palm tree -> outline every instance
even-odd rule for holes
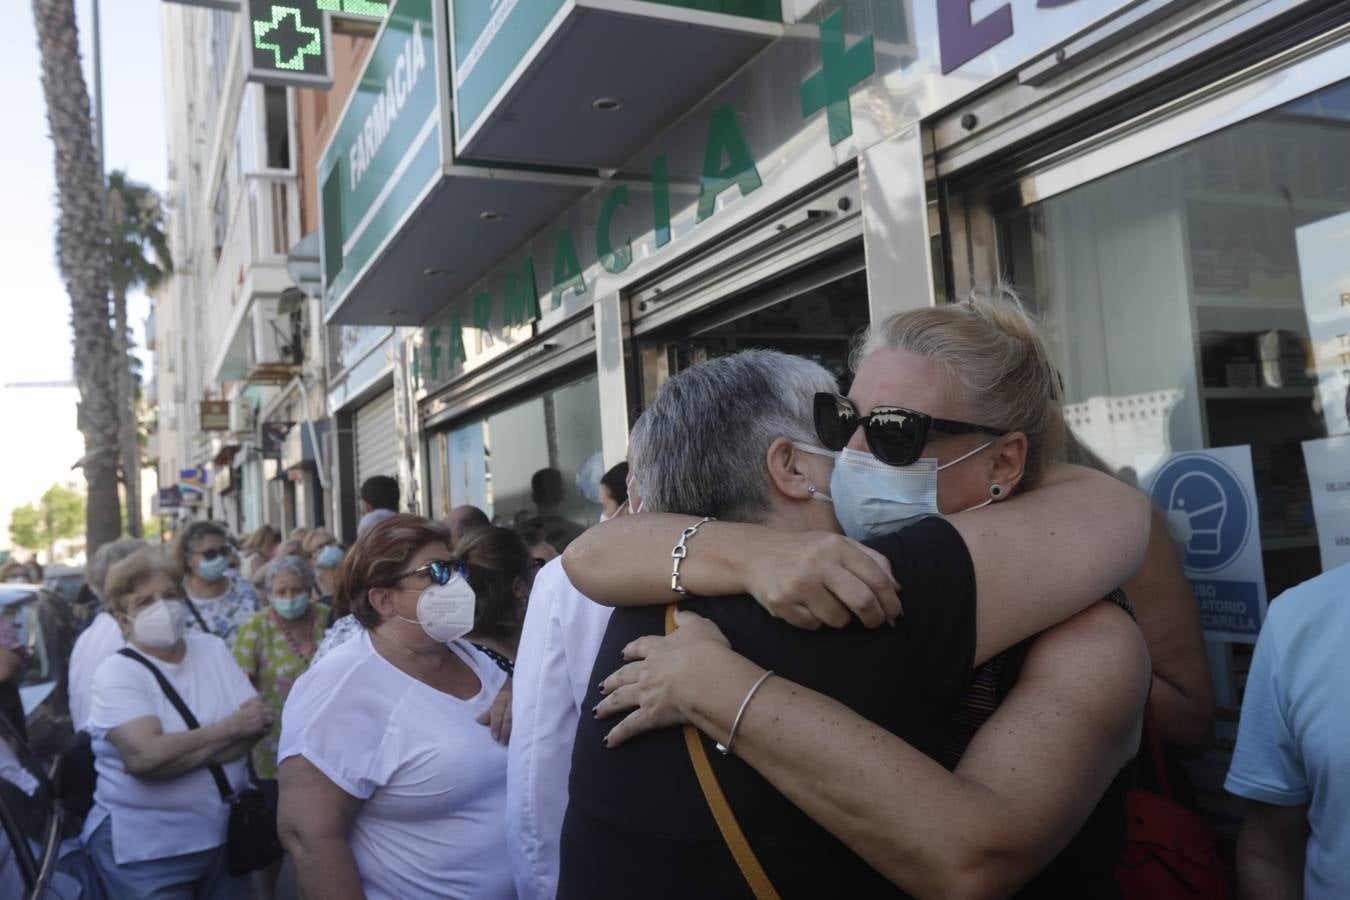
[[[107,222],[103,200],[103,181],[93,142],[89,96],[81,65],[74,0],[31,0],[42,64],[42,80],[54,153],[59,211],[56,242],[58,264],[71,301],[74,338],[73,372],[80,395],[77,423],[85,439],[85,455],[80,461],[87,482],[86,539],[89,553],[120,534],[120,505],[117,475],[118,404],[108,294]]]
[[[109,225],[109,274],[113,302],[114,350],[117,360],[119,437],[127,512],[128,531],[132,537],[142,537],[140,489],[141,458],[131,357],[132,343],[127,323],[126,300],[128,292],[134,287],[155,288],[173,268],[165,230],[165,218],[161,199],[150,186],[127,179],[125,172],[115,170],[109,174],[107,197]]]

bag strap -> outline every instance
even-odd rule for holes
[[[183,599],[188,609],[204,633],[209,635],[214,634],[209,627],[191,599],[184,594]]]
[[[189,730],[195,730],[200,728],[199,722],[160,669],[140,654],[129,647],[123,647],[117,653],[140,663],[150,670],[166,697],[181,717]],[[214,764],[207,767],[213,778],[223,801],[228,803],[234,792],[222,768]]]
[[[757,900],[779,900],[779,895],[759,861],[739,825],[718,781],[697,729],[690,725],[685,725],[682,730],[693,767],[706,801],[726,844],[742,874]],[[665,632],[668,636],[677,628],[673,617],[678,605],[672,602],[666,607]]]

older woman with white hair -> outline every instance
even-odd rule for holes
[[[317,602],[318,589],[313,571],[305,557],[288,555],[273,560],[262,570],[261,583],[268,605],[240,628],[234,647],[234,656],[270,712],[276,717],[271,730],[253,749],[251,760],[260,786],[273,812],[277,809],[277,750],[281,735],[281,712],[295,682],[311,665],[328,620],[329,608]],[[280,868],[279,860],[257,876],[258,886],[263,897],[271,897]]]
[[[111,897],[192,896],[199,900],[248,897],[248,881],[228,875],[224,850],[230,809],[216,784],[225,780],[233,792],[246,787],[245,757],[268,730],[273,719],[219,637],[185,633],[184,596],[178,569],[163,554],[146,548],[115,564],[107,576],[105,598],[128,646],[104,660],[95,674],[88,722],[98,775],[93,807],[81,835]],[[161,686],[161,677],[172,687],[200,726],[191,729]]]

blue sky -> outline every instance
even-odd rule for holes
[[[0,444],[0,547],[7,544],[11,508],[35,501],[51,483],[83,480],[70,467],[84,452],[76,424],[76,392],[71,389],[4,389],[10,382],[61,381],[71,378],[70,305],[54,259],[55,193],[52,152],[46,121],[35,30],[29,0],[5,0],[0,18],[0,72],[5,88],[0,93],[0,157],[8,176],[0,193],[0,261],[8,317],[0,331],[0,418],[13,428],[27,427]],[[159,0],[101,0],[107,166],[125,168],[131,177],[164,190],[166,175]],[[90,41],[91,0],[76,0],[87,77],[92,92]],[[148,301],[142,296],[132,298],[130,313],[140,346]]]
[[[0,156],[9,172],[0,209],[0,253],[10,310],[23,312],[11,320],[16,327],[0,328],[0,382],[67,379],[71,371],[69,301],[55,264],[53,245],[56,213],[52,150],[47,128],[36,38],[30,4],[24,0],[10,0],[0,20],[0,69],[6,89],[0,97],[0,119],[6,126]],[[101,0],[103,50],[106,168],[125,168],[132,177],[163,190],[167,181],[160,42],[160,10],[163,0]],[[87,80],[92,93],[90,0],[76,0]],[[142,296],[133,303],[131,315],[138,334],[149,305]]]

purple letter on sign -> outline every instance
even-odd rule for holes
[[[971,21],[971,0],[937,0],[938,24],[941,68],[943,75],[947,74],[1011,36],[1014,30],[1011,6],[1005,5],[977,23]]]

